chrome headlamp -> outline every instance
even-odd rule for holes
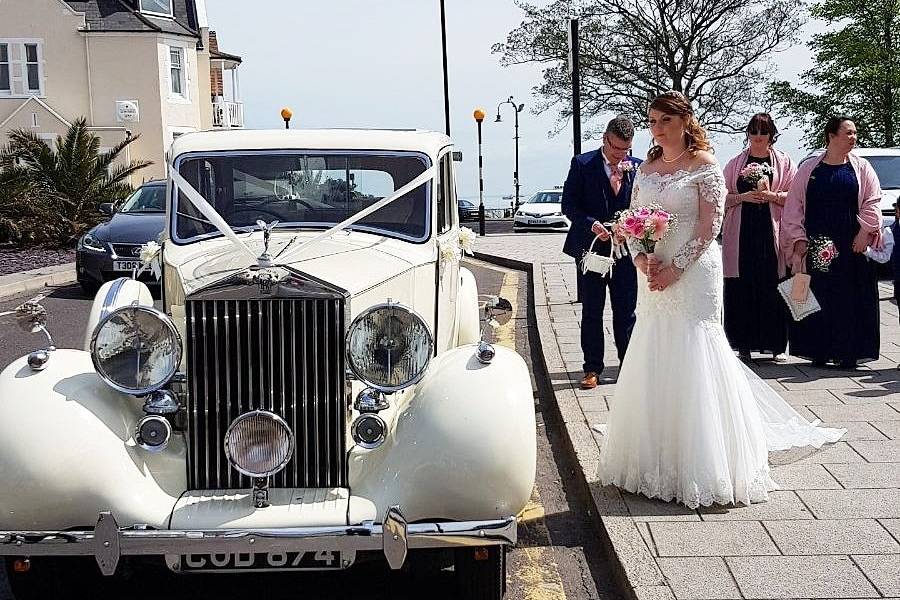
[[[245,475],[256,478],[271,476],[279,472],[287,465],[293,454],[294,436],[284,419],[269,411],[255,410],[237,417],[231,424],[226,432],[225,441],[225,451],[227,459],[236,470]]]
[[[173,377],[181,361],[182,345],[180,337],[174,324],[168,316],[152,307],[131,305],[117,309],[100,321],[93,333],[90,347],[92,359],[98,375],[112,388],[122,392],[139,396],[150,393],[162,387]]]
[[[433,344],[431,334],[424,320],[408,308],[396,303],[390,302],[374,306],[360,315],[352,322],[348,331],[348,362],[353,373],[366,384],[381,391],[390,392],[401,390],[414,384],[424,376],[432,354]]]

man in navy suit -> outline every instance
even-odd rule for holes
[[[612,305],[614,339],[620,362],[624,356],[636,319],[634,314],[637,296],[636,269],[628,257],[616,261],[610,278],[593,272],[581,273],[581,259],[596,237],[600,237],[592,252],[610,255],[611,234],[603,224],[612,221],[616,212],[629,207],[635,172],[641,161],[630,156],[634,132],[633,123],[626,117],[620,116],[610,120],[603,137],[603,144],[600,149],[581,154],[573,158],[563,191],[562,210],[572,223],[563,248],[564,253],[576,259],[579,300],[582,304],[581,344],[584,357],[584,376],[581,382],[582,389],[591,389],[597,386],[604,367],[604,335],[602,322],[608,286]]]

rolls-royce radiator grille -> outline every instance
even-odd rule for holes
[[[286,468],[271,480],[272,487],[345,487],[347,476],[345,449],[346,412],[344,342],[345,321],[343,301],[330,299],[275,299],[257,300],[187,300],[186,307],[188,382],[188,489],[248,488],[252,485],[250,479],[234,470],[227,461],[223,443],[228,426],[239,415],[254,409],[269,410],[284,418],[296,436],[294,454]]]

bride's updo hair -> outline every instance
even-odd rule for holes
[[[685,141],[689,153],[693,156],[700,151],[710,151],[712,147],[705,130],[695,116],[690,102],[683,93],[675,91],[667,91],[654,99],[648,108],[666,114],[684,118],[686,123],[685,130]],[[648,151],[648,160],[653,161],[662,156],[663,148],[657,144]]]

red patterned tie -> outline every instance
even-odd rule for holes
[[[617,196],[621,188],[622,177],[622,173],[618,165],[614,165],[610,163],[609,165],[611,173],[610,180],[611,185],[614,195]]]

